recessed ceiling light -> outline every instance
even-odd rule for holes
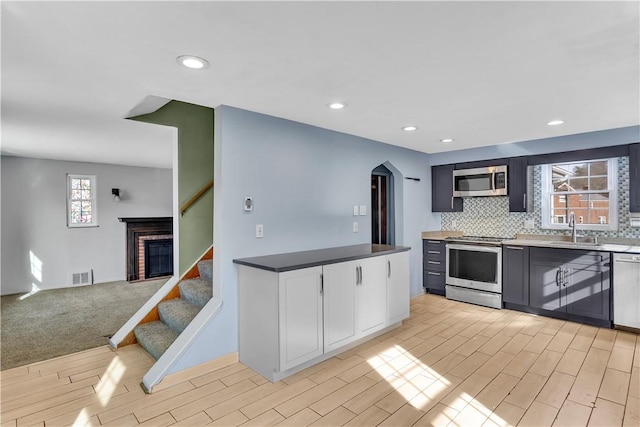
[[[562,120],[552,120],[547,123],[547,125],[551,126],[555,126],[563,124],[565,122]]]
[[[450,143],[454,141],[455,140],[450,138],[447,138],[439,140],[443,143]]]
[[[187,68],[192,69],[205,69],[209,67],[209,63],[204,59],[196,56],[188,55],[183,55],[176,58],[177,63]]]
[[[335,102],[328,104],[329,109],[338,110],[345,108],[347,105],[346,103],[342,102]]]
[[[403,130],[409,132],[414,131],[418,129],[417,127],[412,125],[409,125],[402,128]]]

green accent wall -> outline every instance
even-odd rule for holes
[[[180,207],[185,203],[213,178],[214,152],[214,109],[178,101],[170,101],[155,112],[130,118],[138,121],[176,127],[178,131],[178,203]],[[209,189],[179,220],[179,265],[181,275],[213,244],[213,189]]]

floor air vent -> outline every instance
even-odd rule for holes
[[[89,284],[89,272],[83,272],[79,273],[73,273],[72,276],[72,284],[74,285],[85,284]]]

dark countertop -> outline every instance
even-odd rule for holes
[[[356,245],[279,254],[270,255],[247,258],[234,259],[233,263],[276,272],[282,272],[360,259],[408,251],[412,248],[403,246],[368,244]]]

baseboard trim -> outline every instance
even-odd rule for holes
[[[175,385],[213,371],[223,368],[239,361],[238,352],[234,352],[226,355],[198,365],[177,372],[166,376],[157,384],[153,388],[150,392],[143,386],[146,393],[154,393],[161,390],[169,388]]]

